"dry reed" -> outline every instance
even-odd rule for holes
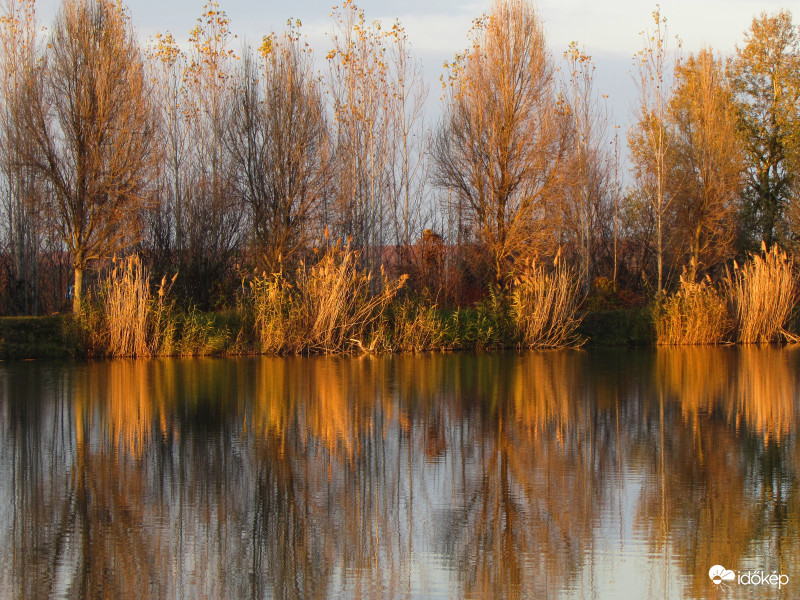
[[[786,253],[779,249],[777,245],[767,252],[766,244],[762,244],[763,256],[754,255],[741,267],[734,261],[733,270],[729,270],[724,282],[730,312],[733,317],[735,340],[741,343],[768,343],[779,340],[782,336],[786,338],[793,337],[784,330],[795,304],[794,278],[792,263]]]
[[[732,327],[731,319],[728,314],[724,297],[716,290],[708,277],[699,283],[688,280],[685,273],[680,277],[681,285],[679,290],[656,307],[654,316],[657,344],[662,345],[684,345],[717,344],[724,342]]]
[[[150,354],[147,336],[147,320],[150,302],[149,283],[149,274],[137,256],[132,256],[125,259],[113,259],[114,268],[105,280],[101,295],[101,306],[108,333],[108,353],[114,356],[145,356]]]
[[[537,265],[535,261],[526,265],[525,272],[516,279],[512,294],[512,312],[521,345],[531,348],[556,348],[582,345],[582,341],[576,332],[581,320],[576,314],[580,304],[579,283],[574,271],[556,256],[553,270],[549,272],[541,265]]]
[[[155,298],[151,292],[149,281],[149,272],[136,254],[123,259],[113,258],[113,269],[103,282],[100,300],[101,320],[105,335],[105,353],[112,356],[151,356],[164,350],[164,346],[170,347],[175,328],[174,323],[168,316],[166,297],[176,277],[169,282],[163,277]]]
[[[377,332],[385,318],[386,309],[406,280],[405,275],[396,281],[390,281],[382,274],[378,292],[371,293],[372,275],[358,267],[359,256],[356,251],[336,247],[329,251],[312,267],[302,262],[291,283],[283,272],[255,278],[251,283],[255,331],[259,350],[265,353],[296,353],[309,352],[332,353],[353,351],[357,348],[370,351],[376,350],[381,337]]]

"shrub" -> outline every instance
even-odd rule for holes
[[[393,340],[392,347],[397,350],[405,352],[420,352],[428,350],[443,349],[449,346],[445,339],[446,333],[445,324],[440,315],[436,304],[427,302],[425,298],[416,301],[406,298],[403,302],[394,307],[393,314]]]
[[[487,349],[504,347],[513,343],[516,335],[516,324],[509,303],[508,295],[495,288],[491,288],[487,297],[472,308],[460,309],[453,315],[452,324],[452,330],[457,347],[462,348]]]

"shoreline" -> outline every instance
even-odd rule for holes
[[[112,358],[101,354],[94,355],[85,348],[76,334],[75,324],[70,314],[47,315],[49,316],[0,317],[0,360],[7,361],[58,359],[85,360],[93,358]],[[591,311],[584,314],[577,332],[584,341],[583,347],[634,347],[653,348],[657,346],[651,309],[641,308]],[[218,313],[208,313],[209,318],[222,323],[210,334],[222,342],[204,351],[200,349],[190,352],[182,352],[157,354],[151,357],[186,356],[235,356],[284,355],[259,352],[240,344],[241,330],[237,331],[228,328],[225,322],[230,323],[230,318]],[[500,351],[520,348],[512,342],[507,344],[476,345],[472,347],[441,347],[416,352],[410,351],[379,351],[374,354],[409,354],[433,352]],[[318,352],[304,352],[299,355],[325,354]],[[360,354],[344,352],[334,354]]]

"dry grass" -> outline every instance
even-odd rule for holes
[[[692,282],[685,278],[685,273],[681,278],[681,286],[679,290],[656,307],[654,316],[657,344],[662,345],[684,345],[717,344],[724,342],[732,327],[731,319],[728,315],[725,299],[715,288],[708,277],[699,283]]]
[[[782,336],[786,338],[792,337],[784,329],[796,302],[794,287],[794,277],[792,263],[787,254],[775,246],[769,251],[762,245],[764,256],[753,255],[741,268],[735,261],[732,270],[728,271],[724,284],[728,301],[729,310],[733,318],[735,341],[742,343],[768,343],[779,340]]]
[[[552,271],[545,270],[544,265],[528,264],[524,273],[516,279],[512,294],[512,312],[521,345],[531,348],[556,348],[582,345],[582,341],[576,333],[581,319],[576,316],[581,300],[578,280],[574,271],[557,257]]]
[[[323,255],[314,266],[300,265],[292,283],[283,272],[255,278],[251,283],[251,294],[256,340],[259,351],[266,353],[284,353],[293,354],[305,352],[334,353],[352,351],[358,349],[374,351],[385,337],[378,333],[385,321],[386,309],[404,283],[405,276],[392,282],[382,275],[377,292],[372,292],[372,275],[358,267],[358,253],[348,248],[334,248]]]

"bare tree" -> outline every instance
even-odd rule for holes
[[[589,292],[595,269],[595,260],[599,252],[598,244],[609,198],[608,192],[611,166],[611,159],[606,149],[607,113],[594,89],[594,74],[595,66],[590,57],[573,42],[564,54],[567,64],[568,77],[565,86],[563,99],[572,130],[572,141],[569,152],[571,167],[565,186],[565,192],[569,205],[580,261],[580,271],[584,294]]]
[[[165,274],[167,270],[174,268],[184,253],[186,200],[187,196],[190,143],[188,122],[189,103],[185,96],[186,56],[170,33],[157,34],[149,47],[148,62],[157,119],[157,139],[156,150],[158,157],[155,167],[157,202],[152,204],[145,213],[145,226],[144,245],[150,261],[156,272]]]
[[[322,203],[328,179],[327,125],[322,95],[318,80],[314,77],[310,55],[299,42],[298,23],[280,39],[274,35],[265,37],[259,50],[261,65],[249,50],[244,56],[242,66],[237,74],[236,89],[227,141],[237,175],[236,189],[250,210],[255,241],[264,268],[276,272],[283,261],[290,260],[306,247],[312,236],[313,219],[318,213]]]
[[[613,281],[615,288],[617,284],[618,268],[619,225],[619,202],[620,198],[619,169],[620,160],[619,153],[619,125],[615,125],[615,131],[613,143],[614,152],[613,153],[614,174],[613,193]]]
[[[29,137],[23,134],[21,109],[25,101],[24,92],[26,79],[30,77],[35,67],[36,53],[36,22],[34,0],[6,0],[4,14],[0,19],[0,104],[0,133],[3,151],[0,163],[3,179],[3,209],[6,222],[12,284],[10,296],[12,310],[32,314],[37,311],[39,303],[38,256],[44,231],[41,202],[42,184],[35,172],[24,164],[22,146],[30,147]]]
[[[329,69],[328,88],[333,101],[334,137],[335,192],[328,217],[338,235],[351,238],[356,247],[363,248],[367,264],[373,267],[380,261],[382,247],[388,232],[392,159],[392,114],[390,109],[391,79],[387,47],[390,33],[383,30],[379,22],[368,23],[363,11],[350,0],[345,0],[342,6],[334,8],[335,29],[332,36],[333,48],[328,55]]]
[[[74,312],[80,312],[83,295],[83,275],[89,261],[105,256],[135,239],[138,228],[139,210],[148,197],[151,151],[154,131],[146,79],[135,35],[121,5],[107,0],[65,0],[51,32],[42,62],[27,81],[23,119],[26,135],[31,139],[30,152],[24,145],[26,162],[45,178],[53,193],[51,209],[62,238],[71,253],[74,270]]]
[[[395,231],[395,243],[409,249],[412,240],[424,229],[421,222],[423,211],[422,205],[427,177],[427,145],[429,138],[425,130],[424,110],[428,89],[424,82],[421,63],[413,57],[405,28],[396,20],[390,31],[388,54],[390,73],[390,92],[389,105],[394,163],[394,167],[391,171],[391,193]]]
[[[183,104],[189,138],[184,193],[176,207],[180,212],[179,224],[181,237],[176,244],[181,248],[180,265],[184,273],[179,283],[187,293],[202,305],[207,307],[220,300],[225,292],[225,285],[231,281],[230,272],[235,254],[241,245],[244,235],[242,206],[235,192],[232,158],[225,144],[228,115],[233,97],[233,61],[237,58],[228,45],[233,37],[228,17],[215,0],[208,0],[197,24],[190,34],[186,67],[184,71]]]
[[[654,29],[640,32],[645,46],[635,57],[638,68],[638,84],[641,100],[636,123],[629,134],[629,143],[635,176],[641,192],[649,199],[655,222],[655,237],[657,272],[657,290],[661,292],[663,284],[663,266],[665,218],[671,202],[671,198],[665,188],[666,163],[669,139],[666,118],[667,106],[671,85],[669,80],[671,55],[669,51],[666,20],[658,8],[652,13]]]
[[[542,249],[546,229],[544,222],[548,197],[557,193],[563,154],[563,130],[557,113],[552,62],[546,46],[543,29],[532,5],[523,0],[497,0],[489,15],[478,21],[474,30],[472,48],[451,66],[444,122],[434,143],[435,172],[438,184],[456,195],[464,207],[467,220],[477,241],[487,254],[496,283],[504,286],[516,260]]]

